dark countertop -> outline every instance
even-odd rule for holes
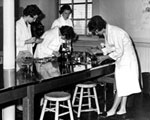
[[[18,87],[26,86],[34,84],[38,84],[48,80],[50,80],[48,81],[60,78],[63,79],[63,77],[70,76],[74,76],[76,78],[75,76],[79,76],[77,75],[81,74],[85,72],[86,73],[87,71],[91,71],[95,69],[99,69],[104,67],[107,66],[114,64],[115,63],[111,63],[111,62],[109,63],[105,63],[107,64],[96,67],[91,68],[84,70],[71,73],[69,73],[63,74],[57,77],[52,77],[54,78],[50,77],[49,79],[44,79],[44,76],[42,76],[38,73],[37,73],[35,68],[34,70],[29,72],[25,69],[20,69],[15,73],[13,74],[16,74],[16,85],[11,87],[5,88],[1,86],[0,92],[5,90],[6,89],[14,89]]]

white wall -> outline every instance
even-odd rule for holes
[[[108,23],[119,26],[120,27],[127,31],[135,42],[149,42],[150,44],[150,11],[146,11],[146,8],[150,6],[149,0],[94,0],[94,4],[95,6],[93,11],[93,15],[98,14],[102,16],[106,19]]]
[[[149,0],[93,0],[93,15],[101,15],[108,23],[119,26],[120,27],[127,31],[133,40],[136,46],[137,51],[139,56],[141,67],[142,72],[150,72],[150,30],[150,11],[146,11],[146,7],[150,7],[150,5]]]

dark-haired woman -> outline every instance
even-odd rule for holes
[[[33,50],[32,48],[36,42],[36,37],[32,37],[31,31],[31,27],[30,23],[34,22],[39,16],[42,12],[37,5],[33,4],[29,5],[23,10],[23,15],[20,19],[16,21],[16,56],[19,57],[32,57],[33,55]],[[19,101],[20,102],[19,105],[18,104],[17,109],[22,111],[23,108],[22,105],[20,105],[21,102]],[[18,71],[20,68],[18,64],[17,63],[16,70]]]
[[[68,26],[62,26],[61,28],[57,27],[56,27],[45,32],[41,37],[43,39],[42,43],[37,44],[37,46],[35,50],[34,57],[34,58],[39,59],[36,64],[37,72],[38,72],[45,78],[53,77],[56,76],[60,75],[59,67],[57,62],[51,62],[51,60],[50,59],[54,57],[59,57],[60,55],[59,50],[63,42],[62,40],[64,40],[71,41],[76,35],[72,27]],[[43,63],[41,62],[44,61]]]
[[[17,56],[19,52],[23,51],[27,51],[31,53],[32,55],[33,51],[32,53],[32,48],[34,45],[35,42],[36,44],[36,37],[32,37],[31,31],[31,27],[30,23],[34,22],[42,12],[37,5],[33,4],[32,5],[28,5],[23,11],[23,15],[16,23],[16,54]]]
[[[107,58],[111,58],[115,60],[115,72],[116,88],[117,90],[113,105],[112,108],[104,115],[108,117],[113,115],[116,114],[119,116],[123,116],[127,113],[126,108],[127,98],[129,95],[141,92],[140,86],[139,83],[139,75],[137,58],[132,42],[128,34],[122,29],[116,26],[111,25],[106,22],[102,17],[97,15],[98,16],[93,16],[90,20],[88,24],[89,31],[98,36],[104,35],[105,39],[105,46],[104,44],[102,50],[104,54],[103,58],[104,56],[105,60]]]
[[[73,24],[70,18],[69,17],[72,12],[72,11],[71,7],[67,4],[64,4],[60,9],[59,14],[60,12],[60,17],[54,21],[51,27],[52,28],[56,27],[55,26],[59,27],[63,26],[67,25],[65,26],[69,26],[73,27]]]

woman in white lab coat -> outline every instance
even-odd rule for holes
[[[39,6],[32,4],[34,5],[28,5],[23,11],[23,15],[16,23],[16,56],[17,56],[19,52],[23,51],[27,51],[31,53],[32,55],[32,48],[34,45],[35,42],[36,44],[36,38],[34,37],[32,37],[31,32],[31,28],[30,23],[34,22],[42,12],[38,7]]]
[[[57,61],[51,61],[54,57],[56,58],[60,56],[59,50],[63,42],[62,43],[62,39],[64,40],[71,41],[76,35],[72,27],[68,26],[63,26],[61,28],[57,27],[54,27],[54,28],[47,31],[41,36],[41,39],[43,39],[43,42],[38,44],[35,50],[34,57],[35,58],[37,59],[36,68],[38,73],[42,75],[44,79],[60,75],[59,66]]]
[[[71,7],[67,4],[64,4],[60,9],[59,14],[60,12],[60,17],[56,19],[53,23],[51,27],[52,28],[56,27],[56,26],[60,28],[62,26],[68,26],[73,27],[73,24],[70,18],[69,17],[72,12],[72,11]]]
[[[89,32],[90,30],[93,34],[100,35],[104,35],[105,39],[105,44],[101,50],[103,51],[104,55],[102,59],[106,59],[110,57],[116,61],[115,64],[115,70],[116,88],[117,90],[116,95],[113,106],[112,107],[105,115],[106,117],[111,116],[115,114],[120,115],[125,115],[127,111],[126,112],[126,108],[127,96],[128,96],[132,94],[141,92],[141,91],[139,83],[139,77],[138,64],[136,54],[131,40],[129,36],[125,31],[120,28],[116,26],[113,26],[109,24],[100,16],[96,16],[92,17],[88,24]],[[117,110],[117,109],[120,104],[120,107],[118,111]]]
[[[42,12],[38,7],[37,5],[33,4],[32,5],[28,5],[23,11],[23,15],[20,19],[16,21],[16,53],[17,59],[27,57],[33,57],[32,47],[34,46],[34,43],[36,43],[36,38],[34,37],[32,37],[31,32],[31,28],[30,23],[34,22]],[[23,108],[22,105],[21,106],[19,102],[19,106],[18,104],[17,109],[22,111]],[[18,64],[17,64],[16,68],[17,72],[19,70],[21,66]]]

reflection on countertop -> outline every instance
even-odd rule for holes
[[[72,68],[68,68],[70,69],[73,69],[73,71],[71,70],[67,73],[61,74],[59,70],[60,69],[57,69],[60,63],[56,61],[44,63],[44,64],[39,63],[35,62],[31,63],[33,64],[29,66],[31,67],[24,67],[20,69],[16,72],[17,80],[17,85],[25,84],[48,79],[61,76],[77,72],[85,70],[90,70],[92,68],[99,66],[108,65],[115,62],[111,59],[107,59],[103,61],[99,64],[98,64],[94,58],[94,60],[90,60],[92,59],[88,57],[90,56],[84,55],[86,54],[84,52],[79,54],[79,53],[75,55],[71,64],[69,62],[69,67],[71,66]],[[65,65],[66,68],[64,69],[68,69]],[[84,57],[86,56],[86,58]]]
[[[74,58],[74,60],[72,66],[74,70],[75,71],[71,71],[70,73],[60,74],[56,74],[55,76],[52,72],[50,75],[47,71],[48,71],[45,67],[49,66],[48,65],[48,64],[44,66],[41,64],[38,65],[42,66],[44,67],[40,70],[37,70],[37,66],[36,66],[35,62],[32,62],[32,66],[31,64],[30,67],[25,66],[16,71],[16,73],[14,73],[16,76],[16,85],[12,87],[15,88],[13,87],[25,86],[23,85],[27,86],[27,85],[39,83],[47,80],[51,80],[51,78],[55,78],[55,77],[59,78],[57,77],[63,78],[64,75],[70,75],[76,73],[75,75],[78,75],[78,73],[81,74],[78,72],[82,71],[81,72],[85,70],[85,71],[87,70],[92,71],[91,67],[92,66],[93,69],[94,66],[90,65],[92,64],[90,59],[89,61],[89,59],[88,57],[85,61],[85,59],[81,54],[77,54],[78,58]],[[102,64],[98,66],[103,66],[107,65],[110,66],[108,65],[115,62],[111,60],[106,60],[100,63]],[[1,69],[3,72],[2,68],[2,64],[1,67]],[[55,60],[55,65],[56,63],[58,64]],[[96,68],[96,65],[95,68],[96,69],[98,69],[100,68]],[[4,89],[1,85],[1,90],[2,88]],[[78,68],[78,70],[75,70],[76,69]],[[83,54],[85,54],[84,51]],[[86,60],[87,64],[85,62]],[[3,79],[3,77],[0,78]],[[55,68],[54,65],[53,67]],[[42,74],[45,73],[47,74]],[[2,79],[1,82],[3,81]],[[105,72],[107,72],[106,70]],[[83,67],[84,66],[86,67]],[[53,74],[53,77],[52,75]]]

